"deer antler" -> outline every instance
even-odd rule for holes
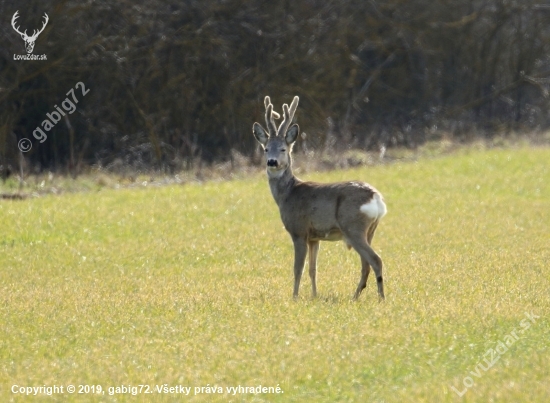
[[[19,18],[18,11],[18,9],[13,16],[12,19],[11,23],[14,30],[22,36],[27,36],[26,33],[26,29],[25,31],[23,34],[20,30],[19,32],[19,27],[16,27],[16,19]]]
[[[45,20],[42,27],[39,31],[33,30],[33,35],[30,37],[34,39],[38,37],[38,36],[45,28],[49,20],[49,18],[47,14],[45,12],[43,18],[45,18]]]
[[[26,33],[26,29],[24,32],[20,32],[19,27],[16,27],[16,21],[18,17],[19,19],[18,11],[18,9],[13,16],[11,21],[13,29],[18,33],[26,40],[33,40],[37,38],[40,33],[44,30],[49,20],[49,18],[47,14],[45,12],[43,18],[45,18],[45,20],[42,27],[39,31],[35,30],[33,32],[32,36],[29,37]]]
[[[273,111],[273,105],[271,104],[270,97],[266,96],[264,100],[264,104],[266,108],[266,123],[268,131],[270,137],[273,136],[277,136],[277,129],[274,120],[274,118],[280,118],[279,114]]]
[[[283,115],[284,117],[282,122],[279,127],[277,134],[283,136],[286,132],[291,123],[298,105],[299,97],[295,96],[289,108],[287,104],[283,104]]]

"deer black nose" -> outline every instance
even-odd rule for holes
[[[273,167],[277,167],[278,165],[278,161],[275,159],[268,159],[267,162],[267,166]]]

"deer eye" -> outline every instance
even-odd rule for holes
[[[281,152],[285,152],[287,150],[283,148],[282,150],[281,148]]]
[[[264,150],[267,154],[268,150],[266,147]]]

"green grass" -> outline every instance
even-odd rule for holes
[[[0,202],[0,401],[106,401],[404,402],[546,402],[550,394],[549,314],[550,310],[550,149],[523,148],[506,150],[466,151],[433,160],[308,175],[306,179],[329,181],[360,179],[375,185],[385,196],[389,212],[378,228],[373,244],[385,262],[386,302],[379,305],[373,275],[358,303],[350,301],[360,276],[359,256],[339,243],[322,243],[319,255],[319,298],[313,300],[306,268],[298,301],[292,300],[292,244],[281,223],[263,173],[248,180],[151,188],[112,190]],[[10,392],[12,385],[33,386],[100,384],[104,390],[121,385],[220,386],[280,386],[284,394],[227,394],[155,395],[63,394],[52,397],[23,397]],[[471,376],[486,353],[515,329],[519,337],[489,370]],[[530,328],[520,333],[525,311],[540,316]],[[451,389],[464,390],[463,379],[469,375],[475,383],[461,398]]]

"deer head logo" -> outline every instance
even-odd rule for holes
[[[45,28],[49,20],[48,14],[44,13],[45,20],[42,27],[39,31],[35,30],[31,36],[26,35],[26,30],[23,32],[19,31],[19,27],[16,27],[16,20],[19,16],[17,10],[11,19],[12,26],[15,31],[20,34],[22,38],[25,42],[25,47],[28,54],[32,53],[34,48],[35,42],[38,36]]]

